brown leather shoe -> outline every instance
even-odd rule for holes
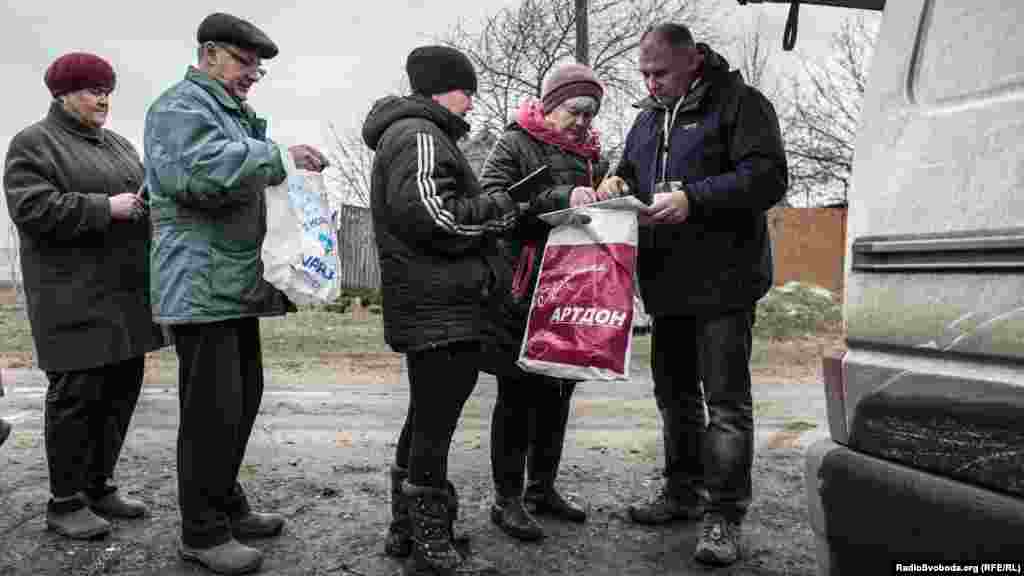
[[[97,500],[88,499],[88,503],[93,512],[103,516],[117,518],[139,518],[144,516],[147,512],[147,507],[142,501],[123,497],[117,492],[112,492]]]
[[[75,510],[67,512],[54,512],[51,508],[46,511],[46,527],[67,538],[79,540],[87,540],[100,538],[108,534],[111,529],[110,523],[98,516],[85,505]]]
[[[222,544],[208,548],[193,548],[182,545],[180,549],[180,556],[186,561],[198,563],[209,570],[219,574],[236,575],[251,573],[259,570],[262,562],[262,554],[259,550],[246,546],[236,540],[232,539]]]
[[[277,536],[281,533],[285,520],[284,515],[273,513],[266,513],[250,512],[250,513],[234,521],[232,527],[233,535],[237,538],[264,538]]]

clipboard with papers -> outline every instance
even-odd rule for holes
[[[543,165],[510,186],[507,191],[511,198],[518,203],[528,203],[540,192],[548,185],[547,176],[549,169],[548,165]]]

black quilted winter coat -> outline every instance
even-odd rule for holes
[[[501,287],[506,281],[496,236],[513,225],[519,208],[502,189],[486,194],[456,143],[470,128],[465,121],[429,99],[415,95],[406,97],[387,97],[377,101],[363,125],[363,140],[375,153],[371,181],[371,210],[380,264],[383,302],[383,316],[386,342],[397,352],[421,350],[462,341],[487,342],[493,338],[493,327],[501,311]]]
[[[571,192],[576,186],[592,186],[593,165],[590,160],[550,143],[543,142],[533,137],[517,123],[510,123],[488,156],[481,173],[481,182],[486,193],[496,193],[506,189],[544,164],[548,166],[546,181],[531,200],[530,207],[521,217],[515,226],[502,236],[502,250],[510,277],[504,315],[506,334],[513,339],[505,343],[517,352],[524,334],[530,305],[543,253],[551,226],[538,218],[536,214],[568,208]]]

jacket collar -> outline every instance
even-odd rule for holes
[[[58,100],[51,101],[48,117],[64,129],[69,132],[75,135],[96,142],[102,142],[104,133],[102,128],[96,128],[85,125],[78,119],[64,109],[62,103]]]
[[[222,84],[205,72],[194,66],[190,66],[187,71],[185,79],[198,85],[209,93],[226,109],[234,111],[247,116],[252,116],[252,110],[248,105],[229,94]]]
[[[413,94],[407,97],[412,101],[420,103],[429,111],[429,115],[453,140],[458,141],[470,131],[470,126],[464,118],[452,112],[432,99],[418,94]]]
[[[710,84],[702,78],[698,79],[684,97],[678,108],[678,112],[688,112],[698,109],[703,102],[709,90]],[[658,99],[651,96],[649,96],[634,104],[634,107],[644,110],[652,109],[659,111],[669,111],[676,107],[678,100],[664,101]]]
[[[252,137],[262,140],[266,138],[267,126],[266,119],[256,116],[255,111],[246,103],[229,94],[221,83],[196,67],[190,66],[186,74],[186,80],[193,82],[213,96],[224,109],[240,116],[247,124]]]

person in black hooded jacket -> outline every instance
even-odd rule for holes
[[[630,515],[635,522],[658,525],[678,518],[702,519],[695,559],[710,564],[731,564],[739,557],[740,525],[751,500],[751,470],[753,455],[753,418],[749,364],[756,304],[772,284],[772,256],[765,212],[783,197],[788,185],[787,167],[777,116],[770,102],[706,45],[696,43],[686,26],[664,23],[648,30],[640,42],[639,67],[651,96],[637,105],[641,110],[627,136],[622,159],[616,172],[640,198],[650,204],[642,219],[638,259],[638,278],[645,307],[652,316],[652,368],[655,398],[663,419],[666,485],[652,502],[630,507]]]
[[[520,209],[505,190],[484,194],[474,172],[455,143],[470,130],[463,116],[470,110],[477,83],[474,69],[466,55],[445,46],[425,46],[412,50],[405,65],[414,94],[406,97],[387,97],[377,101],[363,125],[363,139],[375,153],[371,179],[371,210],[380,263],[385,337],[392,349],[406,355],[411,398],[392,469],[392,519],[385,551],[392,556],[407,557],[404,574],[453,574],[470,562],[453,545],[452,525],[458,500],[447,476],[447,454],[463,405],[475,387],[482,358],[500,311],[503,270],[495,236],[513,225]]]

